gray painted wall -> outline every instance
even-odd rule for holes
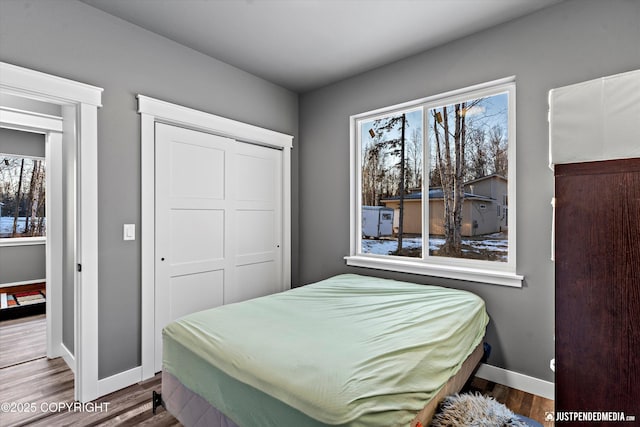
[[[489,364],[553,382],[549,361],[554,356],[554,267],[550,259],[551,210],[550,203],[553,193],[553,175],[548,166],[547,92],[552,88],[640,68],[640,2],[636,0],[573,0],[418,55],[301,96],[300,103],[300,277],[302,282],[316,281],[337,273],[352,272],[448,286],[473,291],[485,299],[492,320],[488,329],[488,341],[494,348]],[[349,254],[349,116],[355,114],[511,75],[517,77],[517,114],[518,272],[526,277],[522,289],[346,267],[342,256]]]
[[[0,286],[19,282],[25,282],[45,279],[46,271],[45,242],[40,244],[19,246],[0,246]],[[45,139],[43,134],[19,131],[0,127],[0,153],[38,157],[45,157]],[[4,99],[0,99],[1,105],[9,105],[4,103]]]
[[[124,223],[136,223],[140,228],[140,123],[135,95],[139,93],[293,135],[297,145],[298,125],[298,95],[287,90],[125,22],[75,0],[47,1],[0,1],[0,60],[104,88],[103,107],[98,111],[99,271],[99,377],[104,378],[140,365],[140,291],[140,241],[122,241],[122,227]],[[297,237],[297,147],[292,151],[293,235]],[[294,240],[293,279],[297,283],[297,244]]]
[[[0,285],[8,285],[20,282],[40,281],[45,279],[46,275],[46,257],[45,250],[46,246],[44,242],[41,244],[14,246],[4,246],[0,247]]]
[[[15,129],[0,128],[0,153],[5,154],[11,154],[21,156],[45,158],[45,137],[43,134],[14,130]]]

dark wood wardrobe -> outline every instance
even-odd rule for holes
[[[640,421],[640,158],[555,165],[556,228],[555,241],[555,294],[556,411],[621,411],[628,415],[635,415],[635,421],[624,425],[637,425]],[[581,425],[600,425],[592,422]],[[602,424],[619,425],[611,422]]]

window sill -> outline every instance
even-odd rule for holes
[[[0,247],[12,247],[34,245],[46,245],[46,237],[20,237],[18,238],[4,238],[0,239]]]
[[[523,276],[513,273],[507,271],[455,266],[392,258],[381,258],[363,255],[345,256],[346,264],[350,266],[369,268],[423,275],[469,281],[492,284],[513,287],[522,287]]]

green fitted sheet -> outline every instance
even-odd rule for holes
[[[231,418],[242,426],[260,425],[260,416],[243,416],[252,405],[243,392],[227,393],[211,383],[211,372],[219,372],[256,390],[317,421],[322,425],[406,425],[457,371],[483,337],[488,320],[483,300],[469,292],[439,287],[347,274],[281,293],[191,314],[172,323],[164,329],[164,369],[223,412],[227,409],[235,414]]]

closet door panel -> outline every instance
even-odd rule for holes
[[[233,258],[235,280],[225,287],[225,303],[235,302],[278,292],[283,290],[282,254],[282,233],[283,229],[282,200],[282,150],[249,144],[238,144],[234,153],[233,183],[235,191],[233,199],[233,212],[234,224],[232,233],[234,237]]]

